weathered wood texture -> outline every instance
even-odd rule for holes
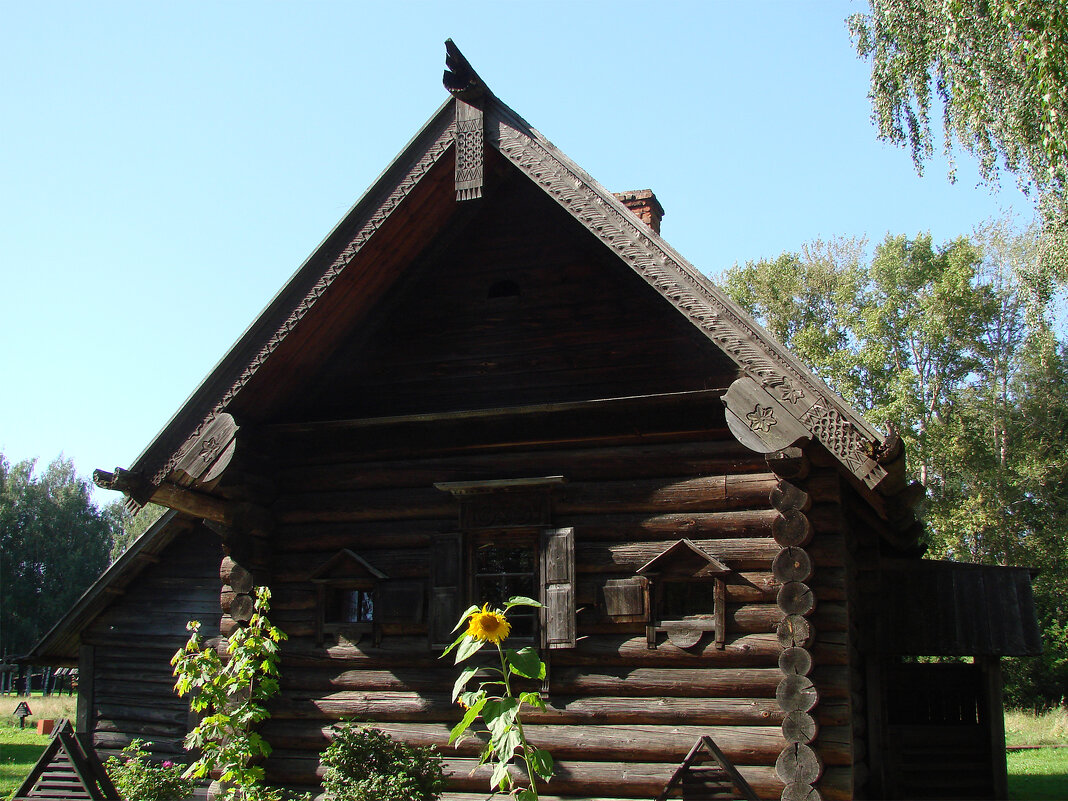
[[[429,581],[431,544],[437,534],[456,530],[459,511],[454,497],[433,488],[434,482],[562,475],[568,481],[552,491],[552,526],[574,528],[577,646],[543,653],[550,659],[548,709],[526,715],[532,739],[553,752],[561,771],[551,790],[562,797],[650,797],[657,794],[698,737],[709,732],[740,769],[754,776],[761,797],[777,797],[783,786],[773,767],[790,743],[781,727],[787,710],[804,710],[800,722],[820,731],[821,793],[853,760],[849,741],[848,680],[841,536],[824,523],[837,519],[833,486],[817,471],[805,482],[783,483],[762,458],[725,439],[709,403],[708,429],[683,439],[672,433],[672,420],[684,432],[698,416],[692,408],[662,408],[656,434],[638,443],[604,421],[595,444],[572,438],[577,407],[552,412],[536,443],[528,441],[518,421],[510,436],[491,442],[480,419],[452,420],[454,432],[424,452],[420,439],[361,460],[355,434],[343,451],[327,448],[318,464],[294,425],[261,434],[286,453],[278,456],[278,527],[272,542],[273,620],[291,635],[283,647],[282,694],[263,733],[277,749],[267,768],[275,778],[297,784],[314,782],[316,756],[328,739],[330,723],[343,718],[375,721],[406,741],[438,745],[458,767],[478,754],[476,741],[458,750],[447,746],[449,728],[459,717],[447,695],[457,672],[429,649],[426,622],[382,625],[382,637],[315,640],[316,594],[306,579],[342,548],[348,548],[393,580]],[[604,611],[604,582],[628,577],[683,537],[736,571],[726,585],[726,643],[719,650],[710,634],[688,649],[675,646],[662,636],[654,649],[648,647],[643,620],[614,621]],[[824,634],[806,650],[805,687],[788,688],[796,700],[776,699],[784,679],[777,630],[787,607]],[[805,555],[822,569],[804,572],[805,584],[784,586],[772,567],[783,549],[774,536],[794,515],[803,516]],[[483,784],[457,770],[449,792],[477,791]],[[818,688],[819,705],[805,705],[806,688]],[[611,420],[626,419],[626,404],[614,407]],[[314,424],[302,427],[311,440],[320,440]],[[479,448],[452,447],[465,441],[482,443]],[[498,420],[493,431],[509,430]]]
[[[91,698],[87,712],[88,731],[95,746],[107,752],[119,750],[136,737],[153,742],[152,751],[172,758],[185,756],[180,742],[189,728],[188,705],[174,694],[169,658],[187,640],[186,622],[200,619],[204,633],[218,630],[220,616],[218,571],[222,554],[217,535],[198,525],[191,532],[175,539],[138,581],[131,584],[82,634],[83,643],[93,648]]]
[[[593,244],[580,225],[528,180],[510,179],[495,189],[493,202],[482,205],[462,237],[442,253],[411,269],[401,297],[384,300],[382,318],[369,336],[351,338],[294,397],[284,416],[290,419],[339,419],[418,412],[481,408],[699,389],[729,384],[736,368],[711,342],[703,341],[686,321],[658,297],[637,275],[620,269],[615,256]]]

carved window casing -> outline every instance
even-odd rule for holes
[[[317,589],[316,640],[321,645],[327,636],[343,637],[351,641],[357,641],[365,634],[373,634],[376,643],[380,637],[378,601],[379,585],[389,578],[357,554],[347,549],[342,549],[321,566],[309,578]]]
[[[717,648],[725,648],[726,608],[726,583],[734,571],[690,541],[684,539],[678,541],[638,570],[634,578],[609,580],[604,587],[605,613],[616,622],[646,622],[647,646],[653,650],[664,637],[676,647],[685,648],[696,646],[706,635],[711,636]]]
[[[457,531],[443,532],[435,537],[431,547],[429,627],[432,648],[448,646],[457,636],[452,630],[462,610],[473,604],[502,608],[511,596],[526,596],[542,603],[542,609],[515,607],[509,614],[513,637],[520,642],[525,640],[549,649],[575,647],[575,576],[573,528],[552,528],[551,489],[564,481],[561,476],[541,478],[474,482],[448,482],[434,485],[439,489],[450,492],[459,502]]]

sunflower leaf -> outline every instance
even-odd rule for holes
[[[479,608],[477,605],[473,605],[464,611],[455,627],[452,629],[452,633],[457,631],[466,624],[468,618],[474,613],[479,612]]]
[[[451,731],[449,741],[450,745],[462,735],[478,717],[481,711],[488,701],[484,697],[466,710],[465,714],[461,720]]]
[[[533,679],[544,679],[546,674],[544,663],[540,659],[537,652],[533,647],[528,646],[516,651],[508,650],[506,654],[509,667],[511,672],[523,677]]]
[[[520,596],[512,596],[505,605],[505,612],[516,606],[542,607],[541,603],[528,597]]]
[[[474,638],[466,634],[460,643],[455,656],[454,664],[458,664],[480,650],[486,642]]]
[[[552,757],[549,752],[541,749],[534,748],[528,758],[528,762],[536,774],[545,780],[549,780],[552,776],[554,772],[554,762]]]
[[[466,666],[461,672],[454,685],[451,700],[454,702],[464,689],[467,683],[478,671],[478,666]]]
[[[464,632],[457,637],[456,640],[443,651],[439,658],[444,657],[460,644],[464,639],[464,638],[468,636],[466,632]]]

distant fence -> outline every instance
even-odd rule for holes
[[[46,696],[66,694],[73,695],[77,688],[78,676],[78,669],[67,667],[53,668],[7,663],[0,663],[0,695],[28,696],[33,693],[38,692]]]

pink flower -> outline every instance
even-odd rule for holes
[[[170,768],[174,767],[174,763],[171,761],[165,761],[161,764],[163,768]]]

